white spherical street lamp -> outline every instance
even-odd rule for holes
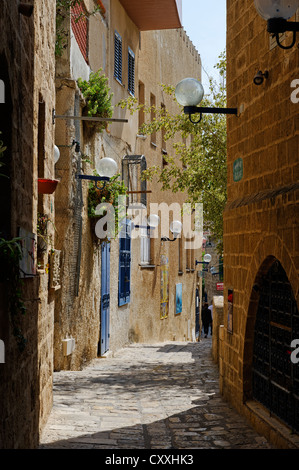
[[[201,83],[197,80],[193,78],[185,78],[176,85],[175,93],[176,99],[180,105],[185,106],[197,106],[202,100],[204,96],[204,89]]]
[[[102,159],[97,163],[96,169],[98,173],[101,177],[105,177],[110,178],[116,175],[118,168],[117,163],[112,159],[107,157]]]

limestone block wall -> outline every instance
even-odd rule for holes
[[[283,50],[273,45],[266,30],[266,23],[257,13],[252,1],[227,0],[227,33],[227,84],[228,106],[244,107],[240,117],[228,117],[228,201],[224,216],[224,317],[226,321],[228,310],[228,290],[233,289],[233,313],[232,332],[226,322],[223,334],[223,353],[221,387],[225,396],[232,399],[239,410],[244,410],[243,403],[251,394],[251,371],[253,336],[255,317],[253,285],[258,277],[274,258],[278,259],[286,272],[298,304],[299,282],[298,171],[299,167],[298,152],[299,129],[298,124],[298,105],[291,101],[291,83],[299,74],[297,48]],[[258,70],[269,71],[269,77],[260,87],[253,84],[253,78]],[[243,166],[242,172],[238,174],[233,170],[237,162]],[[291,39],[287,33],[284,45]]]
[[[220,350],[220,335],[221,337],[220,329],[222,329],[224,323],[223,310],[223,296],[213,296],[213,318],[212,351],[213,360],[217,363],[219,362]]]
[[[5,73],[5,113],[1,109],[0,130],[5,129],[5,134],[11,185],[6,194],[7,202],[10,207],[10,237],[19,236],[19,227],[35,235],[37,231],[37,212],[41,209],[54,219],[53,197],[49,196],[38,197],[37,177],[52,178],[54,173],[52,108],[55,95],[54,82],[54,62],[53,51],[55,40],[55,0],[47,0],[36,4],[32,14],[29,18],[18,13],[18,1],[4,1],[1,6],[0,29],[1,74]],[[7,292],[5,285],[1,286],[2,298],[0,313],[2,327],[0,334],[5,343],[5,363],[0,365],[1,406],[0,448],[32,448],[38,445],[39,432],[50,412],[52,401],[53,337],[53,300],[48,290],[48,275],[45,270],[41,272],[37,271],[34,276],[23,279],[22,295],[26,309],[26,314],[18,319],[19,326],[26,341],[25,351],[19,351],[9,318]],[[42,100],[44,106],[43,137],[40,132],[40,123],[39,104]],[[42,160],[44,175],[38,175],[39,159]],[[36,255],[34,261],[36,266]]]

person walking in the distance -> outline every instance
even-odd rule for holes
[[[211,322],[212,321],[211,312],[208,307],[208,303],[205,303],[202,310],[202,320],[204,332],[204,337],[207,338],[208,333]]]

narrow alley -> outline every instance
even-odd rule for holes
[[[248,425],[245,419],[236,412],[220,395],[218,384],[218,368],[211,359],[211,337],[195,343],[171,342],[151,345],[135,344],[120,351],[113,357],[100,358],[95,360],[82,371],[63,371],[54,373],[54,402],[53,409],[40,441],[40,449],[210,449],[271,449],[271,445]]]

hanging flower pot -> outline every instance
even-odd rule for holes
[[[41,194],[52,194],[55,190],[59,181],[58,180],[44,179],[38,179],[38,193]]]

